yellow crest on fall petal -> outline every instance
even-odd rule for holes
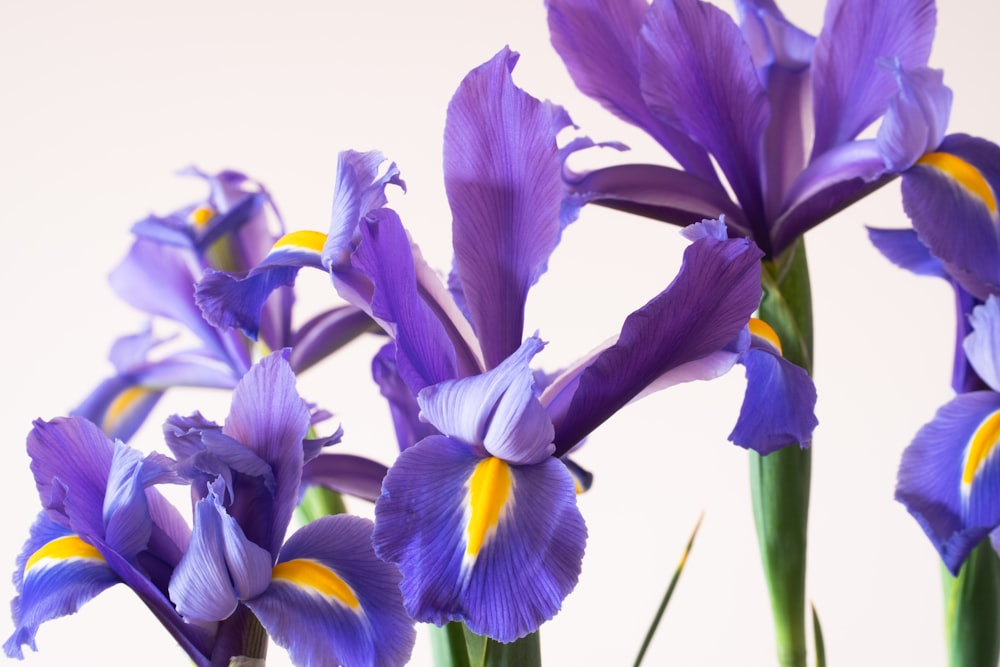
[[[65,560],[74,558],[104,560],[100,552],[92,545],[83,541],[78,535],[70,535],[55,539],[47,543],[33,553],[25,563],[25,573],[39,563],[45,560]]]
[[[331,569],[318,562],[308,559],[295,559],[276,564],[272,570],[272,579],[282,580],[313,591],[334,599],[352,609],[358,609],[359,601],[352,588]]]
[[[949,153],[941,152],[932,152],[924,155],[917,160],[917,164],[927,165],[935,168],[951,177],[967,191],[983,202],[991,214],[995,215],[997,211],[997,201],[991,186],[982,174],[976,167],[959,157]]]

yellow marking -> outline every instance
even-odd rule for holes
[[[25,572],[29,571],[37,563],[45,559],[56,559],[63,560],[71,558],[80,558],[105,560],[100,552],[93,546],[83,541],[79,536],[69,535],[50,541],[37,550],[30,556],[25,565]]]
[[[287,247],[296,247],[308,249],[320,254],[327,240],[327,235],[320,232],[309,230],[301,230],[286,234],[279,239],[272,248],[272,250]]]
[[[499,521],[500,515],[510,495],[512,481],[509,466],[502,459],[490,457],[478,463],[470,479],[470,497],[469,501],[471,513],[466,530],[467,534],[466,554],[475,557],[479,552],[488,536],[495,528]]]
[[[109,406],[105,414],[103,422],[103,430],[107,432],[114,429],[115,424],[129,408],[144,398],[152,394],[153,390],[136,386],[138,387],[132,387],[120,393],[112,402]]]
[[[995,195],[989,183],[977,168],[964,160],[952,154],[941,152],[934,152],[923,155],[916,163],[934,167],[950,176],[968,191],[978,197],[992,214],[997,213],[997,204]]]
[[[272,578],[285,580],[302,587],[307,587],[333,598],[353,609],[357,609],[359,605],[358,599],[351,587],[330,569],[323,565],[314,561],[306,559],[297,559],[276,564],[272,570]]]
[[[200,206],[193,210],[190,216],[192,224],[199,228],[204,226],[215,217],[216,213],[214,209],[209,206],[205,205],[204,206]]]
[[[751,318],[749,322],[749,329],[752,335],[763,338],[772,344],[778,350],[779,354],[783,352],[780,340],[773,328],[764,321],[757,318]]]
[[[969,443],[966,450],[965,463],[962,479],[963,488],[970,486],[977,472],[987,458],[996,447],[1000,438],[1000,409],[990,415],[978,426]]]

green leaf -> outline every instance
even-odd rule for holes
[[[305,490],[302,500],[296,509],[296,514],[303,523],[308,523],[322,516],[342,514],[347,512],[342,496],[338,493],[324,487],[310,486]]]
[[[465,628],[465,635],[468,651],[470,667],[541,667],[540,644],[540,637],[538,631],[510,643],[502,643],[474,633]]]
[[[641,646],[638,654],[634,663],[634,667],[639,667],[656,631],[686,563],[703,518],[703,513],[699,517],[691,534],[681,558],[675,570],[667,589]]]
[[[440,627],[431,625],[429,629],[431,633],[431,640],[434,663],[435,667],[471,667],[463,623],[452,622]]]
[[[810,604],[813,623],[814,639],[816,658],[816,667],[825,667],[826,662],[825,657],[825,645],[822,631],[815,605]]]

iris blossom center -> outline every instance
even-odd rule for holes
[[[497,457],[489,457],[478,463],[470,479],[469,503],[470,515],[466,530],[467,536],[466,559],[475,559],[487,538],[494,532],[499,521],[501,513],[507,502],[512,488],[512,479],[508,464]]]
[[[321,564],[309,559],[296,559],[276,564],[272,570],[272,579],[287,581],[302,588],[309,588],[325,596],[332,598],[354,610],[359,609],[359,601],[352,588],[330,569]]]
[[[933,167],[948,175],[966,190],[977,197],[986,207],[991,214],[995,216],[997,212],[997,204],[995,195],[991,187],[980,171],[976,167],[959,157],[949,153],[941,152],[931,152],[922,156],[916,163]]]
[[[764,339],[776,348],[779,354],[783,354],[780,340],[777,334],[772,327],[762,320],[755,318],[751,318],[748,323],[750,332],[753,335]]]
[[[321,252],[327,240],[327,235],[318,231],[308,230],[300,230],[286,234],[276,241],[271,251],[281,248],[298,248],[310,250],[317,253]]]

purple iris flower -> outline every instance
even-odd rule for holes
[[[375,375],[391,404],[403,451],[386,476],[376,508],[375,549],[379,555],[400,566],[406,608],[414,619],[439,623],[460,619],[474,632],[507,642],[524,636],[555,615],[580,574],[587,529],[576,505],[577,480],[562,458],[621,407],[642,394],[681,381],[719,376],[748,350],[747,320],[760,301],[759,250],[746,239],[728,239],[719,220],[693,226],[681,271],[672,284],[626,320],[618,337],[553,377],[534,372],[529,363],[543,344],[537,336],[524,337],[525,301],[575,211],[566,203],[557,133],[570,122],[563,110],[520,91],[510,79],[517,55],[505,49],[466,77],[449,105],[445,136],[445,182],[453,217],[454,268],[449,291],[422,258],[394,211],[386,207],[383,191],[388,180],[364,154],[343,154],[335,201],[354,197],[349,216],[335,215],[330,234],[316,239],[312,261],[299,263],[327,270],[341,294],[373,317],[391,337],[394,347],[383,349],[374,362]],[[197,291],[211,319],[251,328],[265,288],[279,283],[281,264],[266,261],[242,280],[204,280]]]
[[[952,95],[942,82],[942,73],[926,68],[937,17],[933,0],[829,0],[823,30],[814,38],[787,21],[773,0],[737,0],[739,24],[716,6],[692,0],[547,0],[552,41],[578,87],[614,114],[650,134],[677,162],[681,169],[652,165],[622,165],[569,176],[569,185],[583,202],[589,201],[682,225],[723,215],[732,233],[750,236],[770,258],[778,256],[800,235],[892,178],[942,141]],[[863,130],[881,119],[876,138],[858,138]]]
[[[164,339],[153,334],[152,329],[118,339],[109,355],[117,373],[100,384],[73,412],[98,424],[112,437],[127,439],[133,435],[168,388],[176,385],[232,389],[251,365],[255,354],[285,347],[293,347],[291,362],[296,371],[305,369],[371,326],[369,320],[354,307],[342,306],[325,311],[293,332],[291,325],[292,291],[283,289],[264,305],[261,317],[261,334],[257,348],[239,332],[221,330],[207,323],[194,300],[194,284],[209,270],[245,271],[259,262],[282,234],[283,224],[268,194],[261,185],[234,171],[225,171],[212,176],[190,168],[185,174],[204,179],[210,191],[206,199],[164,216],[149,216],[132,227],[136,238],[125,259],[111,274],[110,284],[124,301],[153,318],[161,318],[179,325],[179,331]]]
[[[240,654],[246,618],[252,612],[275,642],[287,648],[295,664],[398,665],[407,661],[415,638],[413,624],[403,608],[397,569],[376,557],[371,544],[372,523],[346,515],[322,517],[283,540],[300,491],[304,465],[336,437],[315,441],[305,439],[311,424],[310,409],[295,391],[295,376],[281,351],[256,363],[235,388],[230,416],[221,428],[199,416],[171,418],[164,430],[178,461],[156,454],[146,457],[118,441],[115,445],[93,424],[79,417],[36,423],[27,443],[44,508],[19,559],[15,578],[19,594],[13,605],[16,631],[4,646],[8,656],[20,657],[23,644],[33,647],[36,630],[43,621],[73,612],[103,589],[122,582],[133,588],[199,666],[228,665],[231,657]],[[151,485],[192,481],[194,515],[193,530]]]

